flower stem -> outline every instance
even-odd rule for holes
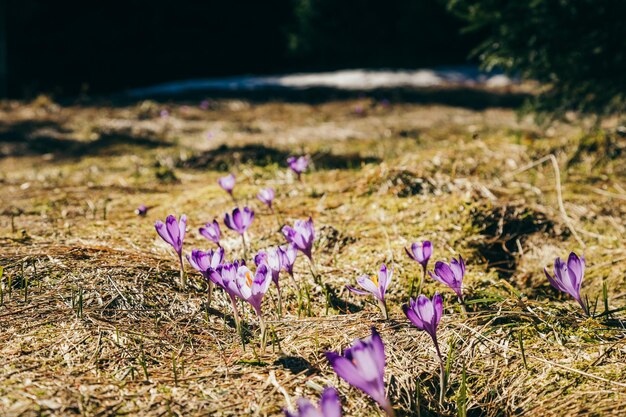
[[[467,317],[467,309],[462,296],[459,296],[458,299],[462,312],[462,316],[465,320]]]
[[[246,260],[247,260],[247,252],[245,236],[245,230],[244,233],[241,234],[242,239],[243,251],[243,259]]]
[[[379,300],[379,306],[383,314],[384,318],[388,320],[389,318],[389,316],[387,306],[385,301],[381,300]]]
[[[395,417],[395,411],[389,400],[386,400],[386,402],[382,407],[387,415],[389,417]]]
[[[207,307],[210,307],[212,299],[213,288],[213,284],[212,281],[208,280],[207,279],[208,287],[208,296]]]
[[[277,282],[276,284],[278,295],[278,314],[281,319],[283,317],[282,310],[282,304],[283,306],[282,300],[281,289]]]
[[[578,300],[584,312],[584,313],[587,317],[591,317],[588,306],[585,303],[581,298],[580,300]]]
[[[312,257],[309,257],[309,259],[310,271],[316,284],[321,286],[322,285],[320,277],[317,271],[317,269]]]
[[[245,349],[245,343],[242,332],[241,320],[235,298],[231,295],[229,295],[231,302],[233,310],[233,312],[235,320],[237,333],[239,334],[243,348]]]
[[[423,274],[419,282],[418,289],[417,288],[416,298],[421,294],[422,288],[426,278],[427,271],[425,267],[422,267],[423,271]]]
[[[184,268],[184,263],[183,261],[182,252],[178,254],[179,258],[180,266],[180,285],[182,289],[186,288],[186,278]]]
[[[262,350],[265,350],[266,346],[266,333],[267,327],[265,322],[260,312],[256,312],[259,319],[259,321],[261,332],[261,344]]]
[[[440,385],[439,402],[442,407],[443,405],[443,400],[445,388],[445,367],[443,357],[441,353],[437,339],[433,336],[433,341],[435,345],[440,367]]]

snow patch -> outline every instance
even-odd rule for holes
[[[401,88],[420,88],[454,86],[471,86],[504,87],[519,82],[502,74],[484,74],[474,67],[457,67],[453,68],[405,70],[371,70],[359,69],[314,73],[301,73],[281,75],[259,76],[242,76],[218,78],[184,80],[156,85],[149,87],[130,90],[126,93],[133,97],[156,95],[177,94],[207,91],[250,91],[266,89],[291,89],[332,88],[340,90],[364,91],[378,89]]]

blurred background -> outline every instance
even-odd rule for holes
[[[350,68],[411,68],[468,65],[501,70],[550,85],[541,104],[553,108],[571,108],[584,111],[623,111],[626,73],[626,2],[621,0],[537,0],[518,2],[499,0],[285,0],[189,1],[135,0],[96,2],[69,0],[0,0],[0,95],[16,98],[30,98],[42,93],[64,96],[104,94],[166,81],[205,77],[331,70]]]
[[[116,0],[103,2],[30,0],[0,0],[4,5],[6,16],[6,38],[9,94],[13,96],[30,95],[38,91],[71,94],[82,92],[99,93],[152,84],[158,82],[196,77],[312,71],[359,67],[415,67],[465,63],[471,49],[481,39],[481,35],[462,36],[462,20],[447,12],[445,3],[432,0],[265,0],[209,1]]]

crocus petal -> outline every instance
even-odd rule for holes
[[[580,290],[581,285],[584,274],[584,258],[580,258],[573,252],[569,254],[568,263],[568,272],[570,280],[574,289],[578,291]]]
[[[171,237],[167,231],[167,229],[164,223],[160,221],[156,221],[155,224],[155,228],[157,232],[162,239],[169,244],[173,246],[174,244]]]
[[[186,215],[183,214],[180,218],[179,225],[179,233],[181,244],[182,247],[182,242],[184,239],[186,232],[187,219]]]
[[[178,223],[176,219],[173,215],[169,215],[166,219],[166,227],[167,231],[171,238],[172,242],[172,245],[178,252],[182,246],[182,243],[180,237],[180,228]]]
[[[551,276],[548,271],[547,268],[544,268],[544,272],[549,282],[552,286],[560,291],[565,292],[567,291],[562,287],[560,283]]]
[[[455,280],[454,273],[449,265],[439,261],[435,263],[434,274],[430,274],[432,278],[433,278],[442,283],[451,287],[455,286]]]
[[[369,382],[362,377],[359,371],[350,360],[333,352],[326,352],[326,356],[333,369],[339,377],[343,379],[351,385],[369,394],[369,390],[370,386]]]
[[[356,363],[360,371],[362,377],[369,381],[376,380],[379,373],[379,368],[374,357],[364,344],[360,340],[356,340],[351,350],[353,363]]]
[[[387,265],[383,264],[379,272],[379,288],[382,298],[384,298],[385,293],[391,282],[393,274],[393,265],[388,270]]]
[[[366,291],[360,290],[348,285],[344,286],[350,291],[356,294],[361,295],[368,295],[371,293]]]
[[[230,216],[227,212],[224,217],[224,222],[227,227],[232,230],[235,230],[234,224],[233,224]]]
[[[235,208],[233,211],[232,216],[232,224],[234,225],[234,229],[238,231],[240,231],[243,227],[243,221],[242,214],[239,208]]]
[[[298,413],[298,417],[323,417],[313,404],[309,400],[302,398],[297,399]]]
[[[320,399],[320,408],[322,417],[341,417],[342,413],[341,408],[341,403],[337,391],[331,387],[327,387],[324,391]]]
[[[372,328],[371,343],[372,345],[373,353],[378,369],[379,375],[384,375],[384,371],[386,362],[384,347],[381,336],[373,326]]]
[[[437,327],[443,314],[443,301],[441,296],[437,291],[433,297],[432,303],[434,307],[435,316],[434,323],[435,328]]]
[[[432,243],[429,241],[424,241],[422,245],[422,249],[424,258],[424,261],[427,262],[431,256],[432,254]]]
[[[374,295],[378,298],[380,298],[380,294],[378,286],[374,283],[370,277],[366,275],[361,276],[357,278],[357,283],[365,290]]]
[[[427,323],[431,323],[435,313],[432,303],[426,296],[420,295],[417,300],[417,311],[423,322]]]
[[[403,311],[408,319],[419,329],[421,330],[425,330],[424,324],[422,320],[409,305],[405,304],[402,307]]]

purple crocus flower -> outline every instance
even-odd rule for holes
[[[581,296],[580,291],[585,269],[585,259],[583,255],[579,256],[572,251],[567,259],[567,264],[557,257],[554,263],[554,278],[549,274],[547,268],[544,268],[544,272],[550,283],[553,287],[572,296],[581,306],[586,315],[589,315],[588,308]]]
[[[388,319],[388,314],[385,299],[385,293],[391,281],[393,273],[393,266],[389,270],[383,262],[377,276],[373,275],[374,276],[363,275],[357,278],[357,282],[364,290],[357,289],[346,284],[347,289],[359,295],[365,295],[372,294],[378,301],[381,309],[386,319]]]
[[[192,267],[200,272],[208,279],[210,269],[216,269],[220,265],[221,265],[224,259],[224,252],[223,248],[219,248],[216,250],[209,250],[205,252],[197,249],[193,249],[191,255],[187,255],[186,257]]]
[[[417,289],[417,294],[420,294],[423,283],[426,277],[427,269],[427,265],[430,258],[432,254],[432,245],[430,241],[426,241],[422,242],[417,242],[413,243],[409,249],[405,247],[406,252],[410,258],[421,264],[423,272],[423,274],[419,281]],[[411,288],[409,296],[413,296],[413,290],[415,283],[415,279],[413,279],[411,283]]]
[[[254,218],[254,211],[245,206],[241,211],[237,206],[232,213],[232,217],[227,213],[225,214],[224,221],[225,225],[230,229],[237,232],[242,236],[251,224]]]
[[[294,244],[289,244],[287,245],[283,245],[278,248],[279,254],[281,258],[281,264],[284,270],[293,278],[294,273],[293,269],[297,257],[298,251]]]
[[[283,226],[282,232],[288,242],[292,244],[312,261],[312,249],[315,238],[315,232],[313,222],[311,216],[307,221],[301,220],[296,221],[293,228],[289,226]]]
[[[443,307],[442,298],[437,291],[431,300],[421,294],[416,301],[411,298],[408,305],[404,304],[402,307],[404,312],[407,317],[418,329],[426,331],[431,337],[433,341],[439,361],[440,369],[440,394],[439,399],[441,405],[443,402],[443,397],[445,390],[445,371],[444,360],[440,350],[437,338],[437,328],[443,313]]]
[[[326,352],[326,356],[337,375],[356,388],[360,389],[371,397],[386,411],[388,415],[393,415],[393,410],[390,403],[385,394],[384,375],[386,361],[383,342],[379,334],[373,326],[372,333],[368,338],[355,340],[351,348],[346,349],[342,355],[332,352]]]
[[[144,216],[146,215],[149,208],[143,204],[141,204],[135,211],[136,214],[140,216]]]
[[[270,249],[266,251],[259,251],[254,259],[256,266],[266,265],[272,275],[272,279],[277,286],[279,285],[278,281],[280,272],[282,268],[280,253],[277,249]]]
[[[431,337],[435,345],[438,356],[442,360],[437,339],[437,328],[443,313],[443,308],[442,297],[437,291],[431,300],[422,294],[415,300],[411,297],[409,304],[405,304],[401,307],[407,317],[418,329],[426,331]]]
[[[323,392],[320,398],[319,405],[317,408],[308,400],[300,397],[297,402],[298,411],[293,413],[285,410],[285,417],[341,417],[342,413],[341,402],[338,394],[335,388],[331,387],[327,387]]]
[[[231,299],[234,299],[239,294],[232,291],[227,283],[235,281],[238,267],[246,265],[244,260],[238,260],[233,262],[223,262],[215,268],[208,268],[206,272],[213,283],[224,289]]]
[[[218,178],[218,182],[221,187],[222,188],[232,196],[232,194],[236,181],[235,177],[232,173],[224,177]]]
[[[165,224],[160,221],[155,221],[155,228],[160,237],[166,242],[172,246],[178,255],[181,268],[180,275],[180,283],[183,288],[186,285],[184,273],[184,268],[182,256],[182,252],[183,242],[186,230],[186,225],[187,219],[185,214],[180,217],[180,221],[177,222],[176,217],[172,215],[167,216]]]
[[[416,242],[411,245],[410,249],[406,248],[404,249],[410,258],[421,264],[424,269],[426,268],[429,260],[432,254],[432,245],[430,241],[426,241],[422,242]]]
[[[186,257],[191,266],[202,274],[208,285],[208,304],[211,305],[213,282],[211,278],[211,270],[215,270],[220,265],[221,265],[224,259],[224,251],[221,247],[214,251],[212,249],[205,252],[197,249],[192,250],[191,255],[187,255]]]
[[[211,223],[206,223],[204,227],[199,227],[199,233],[208,240],[213,242],[220,246],[220,241],[221,233],[219,223],[215,220]]]
[[[440,261],[436,262],[434,269],[434,275],[431,271],[429,274],[432,278],[450,287],[457,295],[461,303],[463,303],[462,284],[465,272],[465,266],[464,261],[460,255],[458,261],[453,257],[449,265]]]
[[[282,268],[280,252],[274,248],[266,251],[259,251],[254,259],[255,263],[258,267],[262,265],[265,265],[271,275],[272,280],[275,284],[277,288],[279,300],[278,304],[279,314],[282,317],[282,297],[280,288],[279,279],[280,272]]]
[[[245,261],[241,260],[242,261],[236,261],[232,263],[223,263],[219,265],[214,269],[210,267],[207,271],[210,280],[219,287],[223,288],[228,295],[230,299],[237,328],[240,332],[240,315],[237,306],[236,297],[241,296],[236,285],[237,273],[239,266],[245,266]]]
[[[239,289],[240,297],[251,305],[255,311],[258,317],[262,320],[262,311],[261,307],[263,298],[269,287],[272,281],[271,274],[266,265],[259,265],[254,276],[251,271],[245,266],[239,266],[237,273],[237,286]]]
[[[180,256],[182,253],[183,242],[186,230],[186,215],[182,215],[179,222],[174,215],[168,215],[165,224],[161,221],[155,221],[155,228],[160,237],[166,242],[172,246]]]
[[[275,193],[273,188],[263,188],[265,189],[261,189],[257,195],[257,198],[262,202],[267,205],[270,210],[273,210],[272,205],[272,203],[275,197]]]
[[[297,176],[299,181],[301,178],[301,174],[307,170],[310,160],[309,156],[298,156],[300,157],[290,156],[287,160],[289,167]]]

